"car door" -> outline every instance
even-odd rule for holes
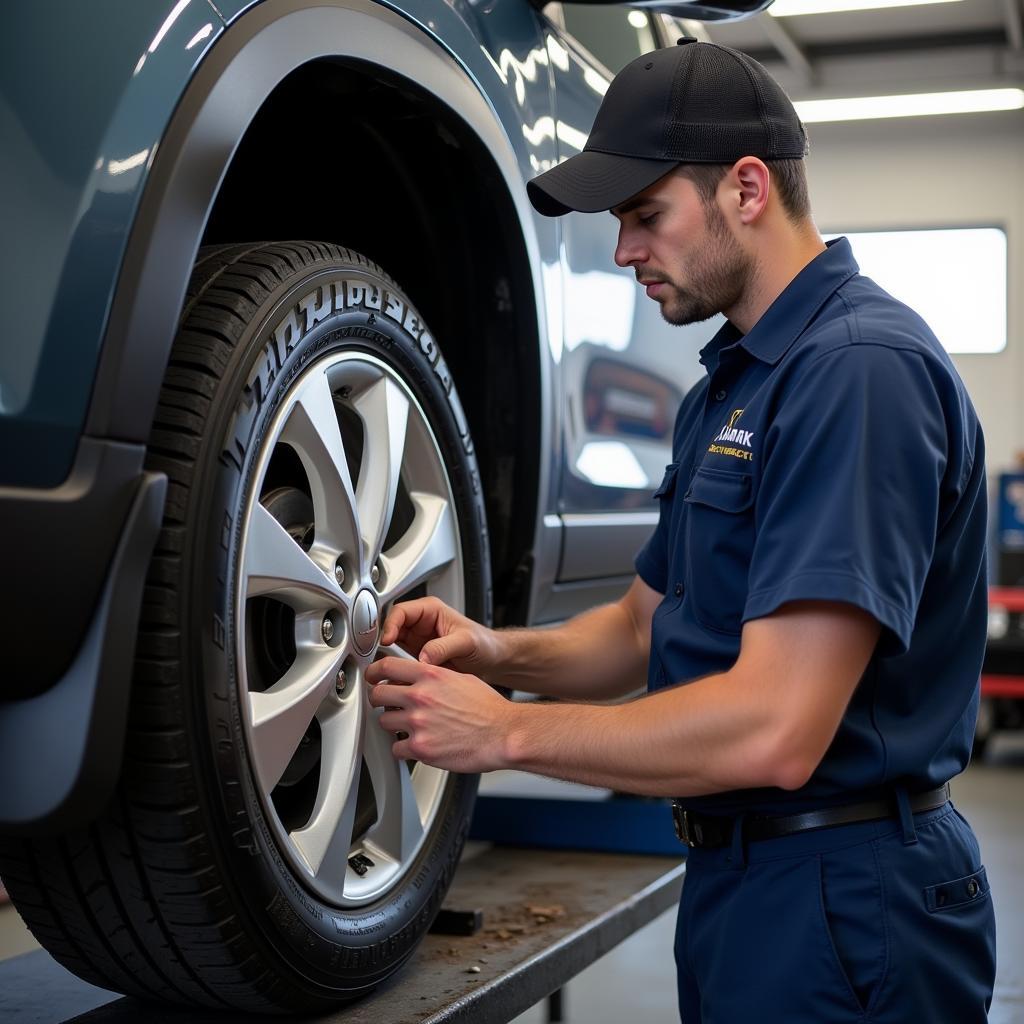
[[[618,591],[633,573],[633,558],[658,519],[652,495],[670,458],[674,419],[681,398],[702,372],[696,353],[718,328],[721,318],[681,329],[663,322],[659,308],[636,284],[634,270],[617,267],[613,260],[618,224],[611,214],[571,214],[561,218],[560,267],[563,278],[563,322],[561,361],[563,436],[559,507],[564,532],[559,581],[592,581],[589,586],[574,583],[573,590],[581,602],[603,599]],[[543,10],[558,49],[552,61],[559,159],[569,158],[583,148],[602,98],[614,73],[634,58],[663,44],[662,25],[646,12],[608,5],[550,4]]]

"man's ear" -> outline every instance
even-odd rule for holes
[[[771,175],[765,163],[756,157],[748,156],[737,161],[728,175],[729,186],[734,204],[734,212],[741,224],[748,225],[755,223],[763,214],[767,204],[771,186]]]

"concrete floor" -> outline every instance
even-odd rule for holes
[[[990,1024],[1024,1024],[1024,856],[1018,843],[1024,845],[1024,735],[1007,735],[996,737],[985,763],[973,766],[953,783],[954,800],[976,830],[996,901],[999,967]],[[619,1024],[626,1019],[645,1024],[678,1024],[671,950],[675,915],[671,912],[660,917],[575,978],[564,991],[564,1021],[591,1024]],[[11,906],[0,906],[0,961],[35,948],[36,943]],[[544,1024],[548,1019],[546,1005],[539,1005],[515,1020],[514,1024]]]

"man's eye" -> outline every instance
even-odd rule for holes
[[[660,215],[658,211],[645,216],[640,216],[639,221],[642,225],[648,226],[653,225]]]

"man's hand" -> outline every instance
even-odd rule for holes
[[[447,664],[461,671],[484,673],[496,663],[498,645],[494,632],[450,608],[434,596],[395,604],[384,623],[380,643],[385,646],[397,643],[400,647],[426,664],[440,665]]]
[[[379,726],[390,732],[407,734],[407,738],[397,740],[392,747],[395,758],[414,759],[442,769],[466,773],[484,772],[506,767],[505,744],[517,706],[506,700],[479,678],[436,666],[401,658],[387,657],[370,664],[364,676],[372,688],[369,699],[372,706],[387,708],[379,718]]]

